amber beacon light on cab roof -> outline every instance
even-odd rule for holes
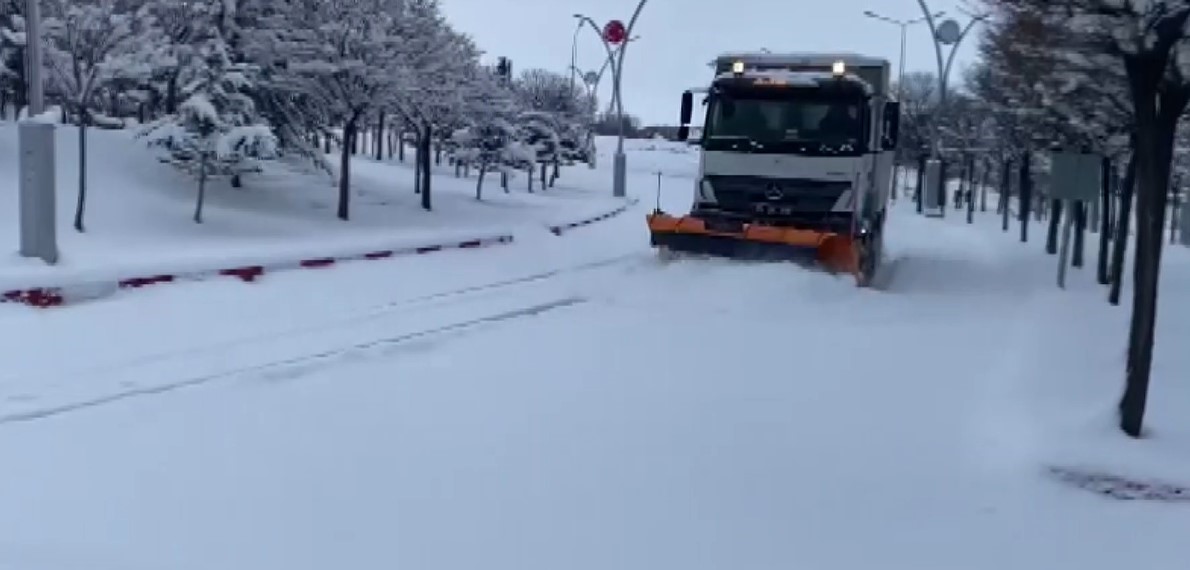
[[[689,142],[700,147],[699,173],[690,212],[679,217],[657,210],[647,216],[652,245],[667,254],[693,253],[742,258],[814,259],[832,271],[854,274],[858,286],[869,286],[880,265],[887,204],[891,188],[900,112],[899,103],[890,98],[890,66],[888,60],[851,54],[820,54],[725,53],[712,62],[715,74],[708,88],[689,90],[682,95],[679,139],[688,139],[696,94],[701,94],[705,114],[700,137]]]

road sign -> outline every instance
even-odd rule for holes
[[[603,27],[603,39],[612,45],[618,45],[626,39],[627,32],[625,24],[619,20],[611,20]]]
[[[958,42],[962,33],[959,23],[953,19],[947,19],[940,24],[936,31],[936,39],[944,45],[953,45]]]

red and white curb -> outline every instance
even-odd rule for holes
[[[559,236],[563,233],[570,230],[594,224],[618,216],[639,203],[639,198],[632,198],[623,205],[615,209],[597,216],[563,224],[548,226],[548,230],[555,235]]]
[[[200,281],[218,277],[234,277],[246,282],[254,282],[267,273],[292,270],[325,268],[339,263],[369,260],[379,260],[412,255],[421,255],[444,251],[483,248],[513,243],[514,237],[510,234],[500,235],[448,243],[379,250],[360,254],[309,258],[288,262],[230,267],[208,271],[172,274],[168,273],[125,278],[114,282],[102,282],[82,283],[68,286],[38,287],[0,292],[0,303],[18,303],[40,308],[56,307],[107,296],[121,289],[140,289],[148,286],[185,281]]]
[[[234,277],[246,282],[254,282],[267,273],[300,269],[313,269],[329,267],[338,263],[368,260],[378,260],[413,255],[422,255],[441,251],[480,248],[508,244],[514,242],[514,236],[510,234],[493,236],[441,244],[379,250],[356,255],[332,256],[309,258],[288,262],[230,267],[208,271],[180,273],[165,273],[125,278],[117,281],[107,281],[80,283],[65,286],[39,287],[11,290],[0,293],[0,303],[18,303],[40,308],[57,307],[109,296],[122,289],[138,289],[150,286],[185,281],[201,281],[218,277]],[[559,236],[569,230],[590,225],[618,216],[639,203],[639,198],[634,198],[617,208],[594,217],[564,224],[547,226],[549,232]]]

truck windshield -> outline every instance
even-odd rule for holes
[[[814,99],[748,98],[732,96],[712,97],[704,129],[708,147],[721,147],[725,150],[739,150],[787,152],[812,146],[819,150],[824,147],[846,154],[861,151],[866,137],[861,103],[854,101],[842,101],[818,98]],[[745,142],[749,148],[740,148],[740,142]]]

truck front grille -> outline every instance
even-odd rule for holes
[[[852,187],[848,181],[829,181],[806,179],[782,179],[747,176],[707,176],[713,187],[719,209],[743,213],[754,213],[777,207],[781,211],[808,214],[830,212],[845,192]]]

